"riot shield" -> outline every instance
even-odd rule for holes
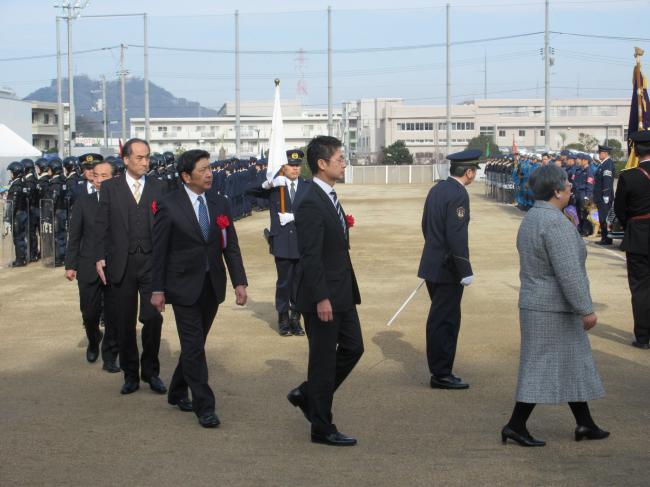
[[[40,237],[41,261],[45,267],[54,268],[55,264],[55,241],[54,228],[55,224],[54,211],[54,204],[52,200],[43,199],[40,203],[40,213],[41,217],[40,222]]]
[[[0,268],[12,267],[11,266],[15,259],[15,251],[13,239],[14,214],[13,207],[13,201],[0,200],[0,213],[2,217],[2,229],[0,232]]]

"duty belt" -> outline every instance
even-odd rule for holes
[[[650,218],[650,213],[645,213],[647,214],[638,215],[630,218],[630,221],[649,220]]]

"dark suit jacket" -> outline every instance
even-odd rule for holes
[[[434,283],[460,284],[462,278],[472,275],[472,268],[469,260],[468,237],[468,226],[470,219],[469,197],[467,192],[458,181],[450,177],[432,187],[427,197],[424,208],[422,222],[422,230],[425,241],[418,272],[418,277]]]
[[[126,180],[125,174],[102,182],[100,202],[96,218],[96,237],[97,241],[95,257],[97,261],[106,258],[106,278],[113,283],[120,283],[125,273],[129,245],[128,208],[129,198],[134,198]],[[164,183],[154,178],[146,178],[141,200],[150,209],[153,201],[158,202],[164,195],[167,189]],[[149,210],[149,224],[153,228],[153,212]]]
[[[87,180],[83,179],[80,179],[77,184],[73,185],[70,189],[70,195],[71,203],[73,206],[82,195],[90,194],[87,189]]]
[[[361,302],[359,290],[349,253],[349,229],[343,230],[339,217],[329,197],[315,182],[308,186],[297,210],[294,214],[298,233],[298,244],[301,264],[298,270],[297,311],[315,313],[317,303],[324,299],[329,299],[334,312],[348,311]]]
[[[617,187],[614,206],[616,216],[623,226],[625,231],[621,248],[627,252],[644,255],[650,255],[650,219],[630,220],[636,216],[646,215],[650,213],[650,180],[637,168],[621,171]],[[650,174],[650,161],[644,161],[639,166]]]
[[[99,279],[95,265],[96,261],[95,244],[95,222],[97,211],[99,207],[99,202],[96,194],[85,194],[80,197],[73,208],[69,225],[68,239],[65,258],[65,270],[77,270],[77,278],[80,282],[87,283],[94,283]]]
[[[210,225],[208,240],[204,240],[197,218],[188,195],[184,188],[169,194],[158,202],[158,209],[154,217],[153,236],[153,270],[152,281],[153,291],[164,291],[167,303],[188,306],[194,304],[200,297],[205,276],[207,263],[216,301],[220,303],[225,300],[226,280],[225,262],[233,286],[248,285],[228,200],[225,197],[206,193]],[[227,247],[222,251],[221,240],[221,230],[217,225],[217,218],[221,215],[226,215],[230,221],[230,225],[226,228],[227,238]]]

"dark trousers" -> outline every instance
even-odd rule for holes
[[[28,215],[27,211],[20,210],[15,212],[12,225],[13,242],[14,244],[16,261],[27,261],[28,257],[27,252],[27,237]]]
[[[29,250],[31,259],[34,259],[38,257],[39,249],[38,251],[39,243],[38,233],[40,226],[40,209],[37,207],[30,207],[29,232],[29,244],[30,248]]]
[[[312,424],[311,429],[314,434],[329,434],[337,431],[336,427],[332,422],[332,405],[334,393],[347,377],[361,357],[364,351],[362,335],[357,310],[353,309],[345,312],[335,312],[333,322],[321,322],[316,313],[304,313],[305,326],[309,343],[309,356],[307,381],[299,386],[302,393],[308,400],[310,415]]]
[[[99,325],[103,309],[106,293],[106,289],[98,278],[94,282],[90,283],[78,281],[79,294],[80,298],[80,308],[86,335],[90,343],[96,343],[100,335]],[[115,361],[118,354],[118,346],[117,333],[113,322],[109,319],[105,320],[104,336],[101,344],[102,358],[104,362],[109,361]]]
[[[598,203],[598,213],[599,217],[600,231],[601,241],[605,241],[609,239],[608,237],[607,222],[607,216],[611,208],[611,204]]]
[[[119,347],[118,332],[115,309],[116,311],[116,305],[113,296],[113,291],[110,285],[102,287],[103,291],[102,314],[100,314],[100,322],[103,315],[104,325],[104,336],[101,347],[102,359],[105,362],[112,362],[117,359],[119,352]]]
[[[208,383],[208,370],[205,352],[205,343],[212,324],[217,313],[218,307],[210,277],[206,273],[201,294],[197,302],[189,306],[172,304],[174,311],[181,348],[181,354],[170,384],[168,396],[171,401],[188,397],[188,386],[192,394],[193,409],[198,416],[215,411],[215,396]]]
[[[637,342],[642,343],[649,343],[650,337],[650,256],[630,253],[626,253],[628,281],[632,297],[631,299],[634,322],[634,332]]]
[[[430,310],[427,318],[426,333],[427,357],[429,369],[432,375],[445,376],[451,374],[455,357],[458,337],[461,321],[461,302],[463,291],[463,286],[459,284],[440,284],[427,281],[426,283],[431,302]]]
[[[151,254],[136,253],[128,256],[125,274],[121,282],[112,284],[111,294],[115,304],[115,318],[118,330],[120,365],[127,380],[139,381],[139,374],[147,381],[150,377],[159,376],[160,366],[158,356],[160,345],[161,330],[163,318],[150,303],[151,293]],[[137,342],[136,324],[138,317],[138,294],[140,298],[139,315],[139,321],[143,324],[141,336],[143,349],[140,359]]]
[[[54,227],[55,241],[55,262],[63,262],[65,258],[67,235],[67,231],[68,211],[61,209],[57,209],[55,212],[55,223]]]
[[[287,259],[275,257],[275,261],[277,274],[275,301],[275,306],[278,313],[287,313],[292,308],[295,301],[297,283],[295,278],[299,259]]]

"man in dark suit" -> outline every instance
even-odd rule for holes
[[[635,347],[646,350],[650,349],[650,167],[650,131],[639,131],[631,137],[634,142],[634,150],[640,161],[637,168],[622,171],[619,177],[614,204],[614,211],[625,231],[621,247],[626,253],[628,280],[632,298],[632,305],[635,340],[631,343]]]
[[[474,278],[469,258],[468,239],[468,226],[470,218],[469,196],[465,187],[474,181],[478,165],[476,161],[481,155],[481,151],[469,150],[447,156],[451,162],[449,178],[435,185],[430,191],[425,202],[422,220],[422,230],[425,241],[417,276],[425,280],[431,301],[426,330],[428,364],[431,375],[430,384],[432,388],[451,389],[466,389],[470,386],[452,373],[461,319],[461,302],[464,286],[470,285]]]
[[[296,278],[299,264],[299,256],[297,234],[295,220],[295,214],[304,195],[308,192],[311,182],[299,177],[304,153],[300,149],[287,150],[287,159],[288,163],[283,166],[282,173],[271,181],[264,181],[261,186],[261,191],[248,192],[254,196],[260,196],[269,199],[270,222],[271,226],[268,235],[271,253],[275,259],[277,274],[275,301],[275,306],[278,313],[278,331],[281,336],[305,336],[300,321],[300,314],[295,308],[297,280]],[[282,207],[284,203],[284,212]]]
[[[99,192],[102,182],[113,177],[113,166],[109,163],[100,160],[93,167],[93,191],[89,194],[83,194],[79,197],[71,215],[65,262],[65,277],[70,281],[77,280],[79,291],[81,315],[88,340],[86,355],[87,362],[94,363],[99,355],[99,346],[101,341],[102,349],[103,369],[111,373],[116,373],[120,371],[115,362],[118,354],[117,332],[112,320],[106,320],[105,327],[105,336],[100,332],[99,325],[104,300],[108,299],[108,294],[96,271],[95,262],[95,243],[94,236],[96,215],[99,205]]]
[[[243,306],[247,299],[247,280],[228,201],[224,196],[207,193],[213,183],[209,163],[209,153],[202,150],[191,150],[184,153],[178,161],[178,172],[184,183],[184,189],[172,193],[158,202],[153,230],[154,260],[152,305],[161,313],[166,303],[172,304],[181,345],[181,355],[169,387],[168,402],[184,411],[195,411],[202,427],[217,427],[220,423],[215,411],[215,397],[208,383],[208,371],[204,347],[207,336],[220,304],[224,301],[227,282],[224,259],[235,291],[237,305]],[[188,386],[192,394],[192,401],[188,397]]]
[[[103,283],[111,285],[111,294],[115,307],[115,317],[118,329],[120,365],[126,379],[120,393],[129,394],[138,390],[140,377],[149,384],[153,391],[163,395],[168,391],[159,377],[160,366],[158,356],[163,317],[150,303],[151,293],[153,208],[166,192],[165,184],[153,178],[146,178],[145,174],[149,171],[149,145],[145,140],[134,138],[124,144],[122,154],[126,168],[124,175],[106,181],[102,184],[100,202],[96,220],[96,269]],[[139,319],[142,323],[142,356],[138,357],[136,326],[138,315],[138,294],[140,298]]]
[[[295,214],[300,258],[300,266],[298,274],[297,309],[303,314],[309,343],[309,358],[307,381],[289,393],[287,399],[295,406],[300,408],[311,423],[311,438],[313,442],[337,446],[350,446],[356,444],[356,439],[340,433],[332,420],[332,405],[334,393],[356,365],[363,353],[363,343],[361,329],[356,307],[361,302],[359,290],[349,254],[349,229],[347,220],[333,187],[336,181],[343,179],[346,165],[341,142],[334,137],[318,136],[310,142],[307,149],[308,163],[314,177]]]

